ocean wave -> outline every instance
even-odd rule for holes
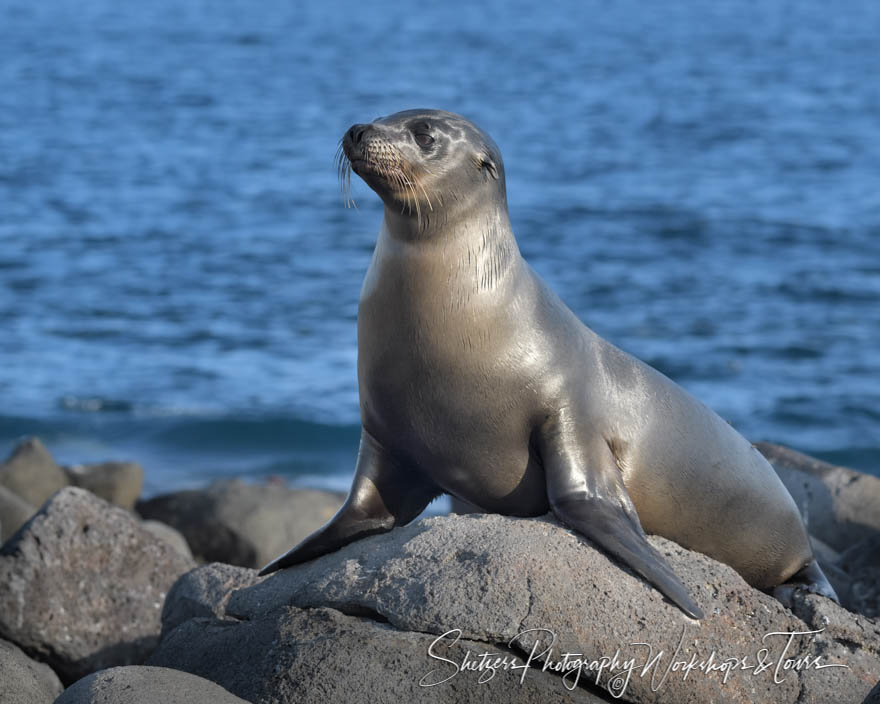
[[[81,414],[60,413],[48,418],[0,415],[0,457],[11,452],[19,440],[27,436],[38,436],[61,465],[120,460],[136,461],[145,467],[145,493],[149,495],[229,476],[243,476],[258,480],[268,477],[282,477],[295,484],[338,489],[348,482],[355,465],[361,428],[357,425],[332,425],[291,416],[242,414],[219,416],[171,415],[148,415],[132,413],[92,413],[84,424]]]

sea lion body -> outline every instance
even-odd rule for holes
[[[446,261],[468,253],[452,251],[448,241],[442,249],[398,243],[383,226],[362,292],[358,316],[360,396],[364,429],[429,476],[444,491],[489,512],[521,516],[538,516],[550,511],[544,468],[530,447],[531,429],[554,411],[564,389],[577,389],[588,408],[590,428],[609,446],[645,532],[658,534],[733,566],[751,585],[768,588],[782,583],[810,561],[811,551],[797,508],[778,476],[759,452],[718,415],[659,372],[607,342],[581,323],[520,257],[511,261],[499,279],[463,304],[454,296],[436,295],[450,285]]]
[[[732,566],[751,584],[763,589],[789,584],[834,596],[812,557],[808,537],[793,500],[766,460],[725,421],[665,376],[600,338],[577,318],[521,257],[508,219],[503,167],[497,147],[488,136],[459,116],[437,111],[405,111],[368,125],[355,125],[342,142],[351,166],[386,202],[385,216],[361,293],[358,316],[358,372],[363,432],[355,480],[347,502],[330,523],[264,569],[262,573],[307,560],[364,536],[411,521],[435,495],[446,492],[489,512],[532,517],[552,510],[557,517],[648,579],[690,616],[703,615],[660,555],[647,542],[644,531],[662,535]]]

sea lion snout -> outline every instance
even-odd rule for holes
[[[354,124],[345,134],[342,141],[342,150],[344,155],[350,163],[353,170],[365,179],[367,171],[374,176],[388,177],[396,170],[400,168],[401,158],[399,150],[390,142],[385,134],[373,124]],[[368,185],[375,187],[369,180]]]
[[[365,133],[371,126],[369,124],[365,124],[357,123],[359,124],[352,125],[347,132],[344,139],[351,145],[359,145]]]
[[[369,144],[369,139],[364,138],[376,130],[371,124],[358,123],[351,126],[346,132],[342,140],[342,150],[346,157],[352,162],[367,158],[365,147]]]

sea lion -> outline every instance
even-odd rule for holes
[[[765,458],[725,421],[665,376],[600,338],[575,316],[521,257],[508,217],[504,169],[499,149],[488,135],[459,115],[433,110],[410,110],[351,127],[342,139],[341,172],[347,177],[349,165],[385,202],[384,218],[360,297],[358,317],[358,371],[362,434],[353,486],[344,505],[326,525],[261,570],[261,575],[317,557],[362,537],[408,523],[443,491],[487,511],[516,516],[539,516],[551,510],[558,518],[644,577],[692,618],[703,614],[660,554],[646,541],[645,532],[656,533],[732,566],[751,584],[786,598],[795,587],[837,597],[813,558],[809,540],[795,503]]]

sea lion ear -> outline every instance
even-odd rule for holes
[[[477,156],[476,162],[485,181],[490,177],[497,180],[498,178],[498,171],[496,161],[492,155],[488,150],[482,150]]]

